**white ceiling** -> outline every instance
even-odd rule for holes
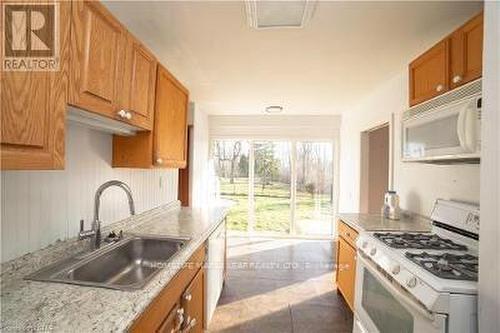
[[[283,105],[285,114],[340,114],[350,109],[358,99],[372,90],[381,82],[406,69],[409,61],[481,9],[481,2],[318,2],[312,18],[304,29],[287,29],[253,30],[247,25],[244,2],[176,2],[112,1],[105,5],[139,38],[152,49],[162,63],[172,71],[190,90],[192,99],[198,107],[211,114],[261,114],[267,105]]]

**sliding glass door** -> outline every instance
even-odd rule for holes
[[[295,210],[295,230],[297,234],[306,235],[331,235],[333,230],[333,149],[331,143],[323,142],[297,142],[296,147],[296,168],[297,172]]]
[[[274,233],[307,236],[331,236],[333,231],[333,164],[334,158],[332,142],[299,141],[277,141],[229,140],[215,140],[213,147],[213,154],[218,181],[220,197],[233,201],[234,205],[228,217],[228,227],[233,230],[265,234]]]
[[[291,228],[290,226],[291,218],[290,205],[291,191],[290,144],[289,142],[258,141],[253,143],[254,159],[254,220],[255,222],[253,230],[261,232],[289,233]]]
[[[218,191],[220,198],[233,201],[234,205],[231,210],[229,218],[230,222],[230,230],[247,231],[249,223],[249,204],[248,206],[249,196],[249,142],[244,140],[221,140],[214,142],[213,151],[213,156],[215,171],[218,177]]]

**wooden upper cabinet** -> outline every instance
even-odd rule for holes
[[[188,101],[188,92],[163,66],[159,66],[158,70],[156,96],[153,151],[155,165],[178,168],[182,168],[186,167],[187,123]]]
[[[158,64],[156,83],[153,130],[149,132],[145,132],[129,137],[114,135],[113,140],[113,167],[144,168],[158,167],[177,168],[185,168],[187,163],[186,155],[187,141],[187,122],[188,92],[186,88],[162,66]]]
[[[445,39],[437,44],[412,62],[409,66],[409,103],[412,106],[441,94],[449,89],[449,40]]]
[[[483,12],[481,12],[436,45],[413,61],[409,66],[409,102],[410,106],[416,105],[482,76],[483,23]]]
[[[64,169],[64,149],[65,119],[68,83],[70,15],[71,2],[59,2],[59,36],[59,67],[57,71],[4,71],[0,68],[1,124],[0,138],[1,148],[1,166],[2,170],[55,169]]]
[[[481,12],[452,34],[450,38],[451,49],[450,60],[451,68],[450,83],[452,88],[456,87],[476,79],[482,76],[482,61],[483,39],[483,12]]]
[[[135,38],[129,34],[127,40],[125,59],[124,77],[121,80],[123,84],[121,91],[121,107],[131,114],[129,122],[138,126],[144,129],[151,129],[153,125],[155,96],[156,81],[157,61],[153,54],[149,51]]]
[[[69,103],[86,110],[104,115],[108,117],[120,119],[117,113],[121,107],[120,102],[119,76],[123,75],[124,57],[123,57],[126,40],[126,34],[124,29],[121,25],[107,10],[101,3],[88,1],[72,1],[71,62],[71,81],[69,97]]]

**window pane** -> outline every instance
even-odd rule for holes
[[[218,176],[218,185],[220,198],[234,201],[235,205],[231,209],[227,217],[228,224],[228,228],[232,230],[246,231],[248,227],[248,197],[249,179],[248,175],[249,165],[249,145],[247,141],[239,140],[218,140],[214,142],[213,151],[216,175]]]
[[[295,226],[297,234],[308,235],[331,235],[333,228],[333,152],[332,143],[324,142],[298,142],[296,156],[297,180],[296,204],[295,217],[296,222]]]
[[[271,232],[288,233],[290,230],[290,195],[291,172],[290,165],[290,142],[277,142],[265,141],[265,142],[254,142],[255,166],[254,172],[255,222],[254,230],[258,232]]]

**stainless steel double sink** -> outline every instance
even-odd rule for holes
[[[78,255],[58,262],[48,266],[26,277],[26,279],[39,281],[56,282],[99,287],[123,290],[133,290],[142,289],[152,277],[169,264],[175,256],[189,240],[188,238],[174,238],[143,236],[138,235],[125,238],[114,244],[109,245],[85,255]]]

